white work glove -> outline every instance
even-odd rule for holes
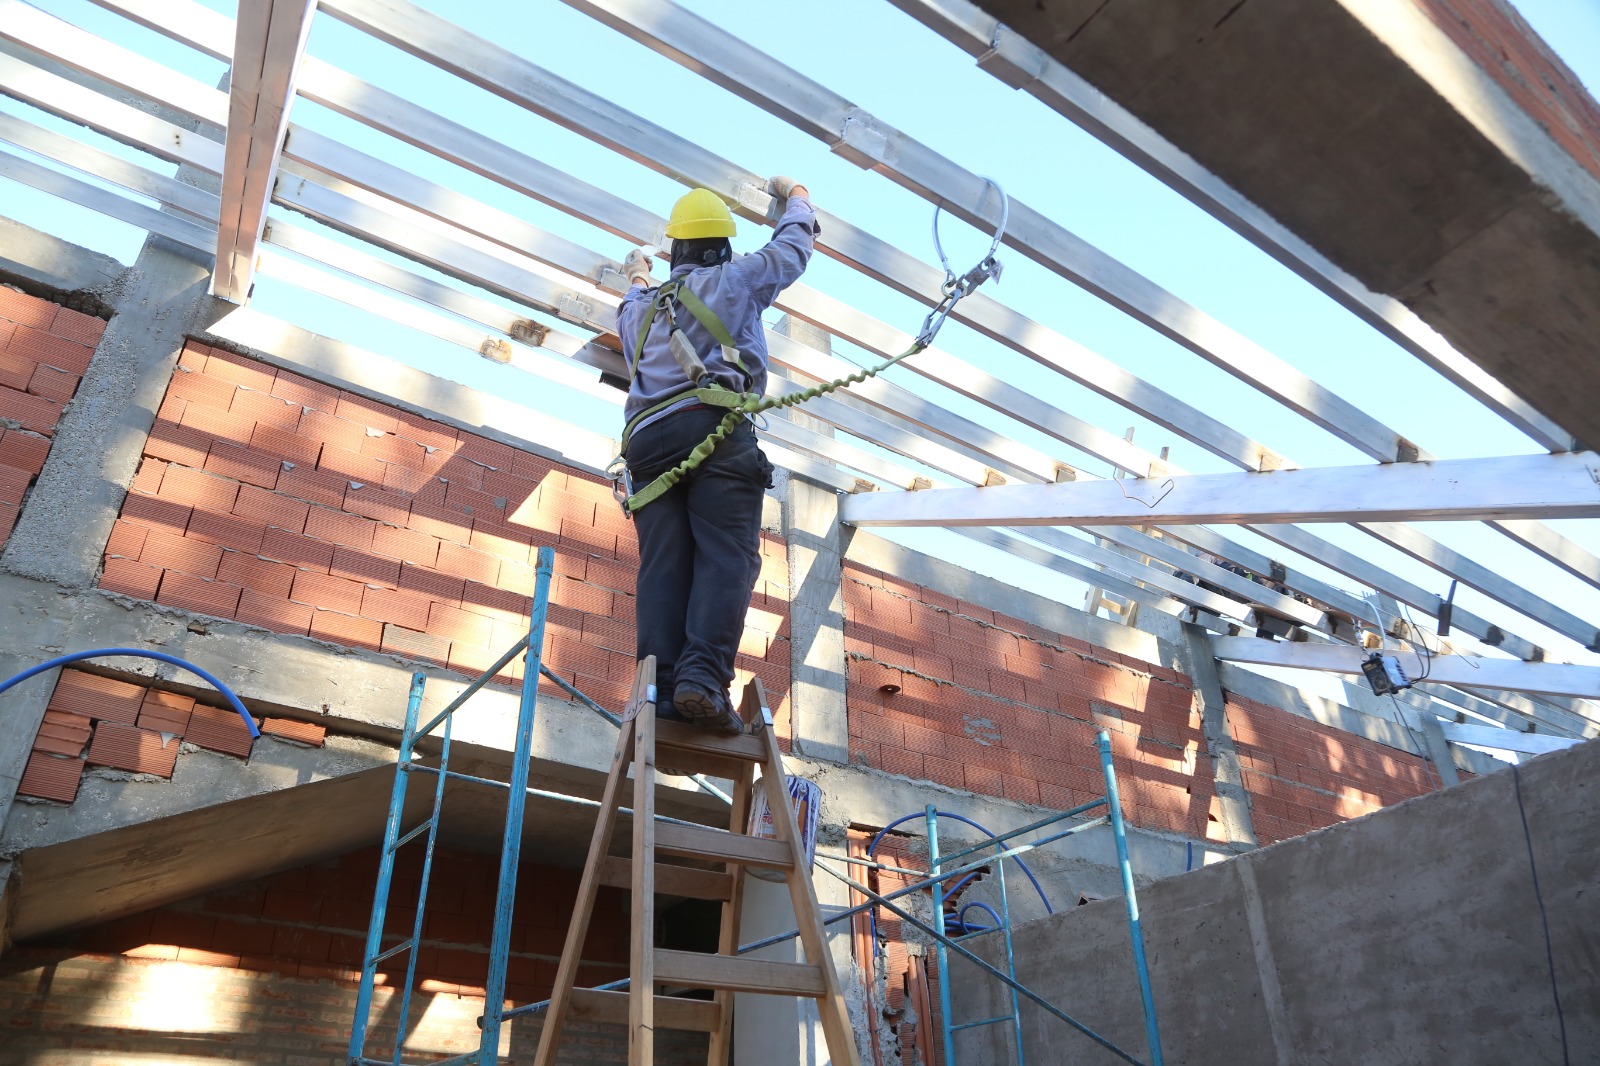
[[[651,256],[654,249],[647,246],[640,246],[628,252],[623,262],[623,273],[628,279],[630,285],[639,285],[650,287],[653,283],[651,272],[653,262]]]
[[[797,189],[802,197],[808,198],[808,191],[805,186],[794,179],[786,176],[775,176],[768,179],[767,188],[768,193],[779,199],[787,200]]]

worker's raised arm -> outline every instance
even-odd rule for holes
[[[780,292],[798,279],[805,269],[813,250],[814,237],[819,230],[807,188],[791,178],[776,177],[769,180],[768,191],[785,204],[775,225],[773,238],[756,252],[735,260],[730,266],[740,276],[757,305],[762,307],[770,306]]]

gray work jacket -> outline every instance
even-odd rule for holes
[[[817,228],[815,210],[805,198],[791,197],[770,241],[757,251],[711,268],[682,265],[671,272],[673,277],[690,275],[686,284],[726,326],[739,352],[744,371],[723,361],[720,346],[685,308],[678,309],[678,323],[705,364],[712,380],[738,393],[765,393],[768,356],[761,315],[784,289],[800,277],[809,261]],[[658,311],[643,346],[642,358],[635,350],[640,327],[657,288],[633,287],[624,297],[617,316],[618,332],[634,372],[624,412],[625,422],[695,386],[687,380],[668,348],[669,330],[666,313]]]

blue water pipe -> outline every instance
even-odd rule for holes
[[[988,904],[980,901],[973,901],[963,905],[952,919],[959,927],[960,933],[986,932],[1001,926],[1003,921],[999,914]],[[994,922],[993,926],[989,927],[969,925],[964,916],[969,909],[980,909],[988,914]],[[949,931],[947,922],[947,934]]]
[[[877,846],[888,833],[900,825],[915,818],[926,818],[924,811],[901,817],[890,823],[876,834],[867,848],[867,858],[874,858]],[[1038,879],[1024,861],[1019,858],[1013,859],[1025,873],[1041,898],[1047,914],[1053,914],[1053,908]],[[995,833],[973,820],[952,812],[936,811],[938,817],[952,818],[976,829],[992,838],[996,837]],[[953,895],[970,880],[977,875],[975,871],[944,894]]]
[[[166,653],[128,648],[106,648],[73,653],[57,657],[22,672],[0,684],[0,695],[20,683],[48,670],[87,659],[110,656],[131,656],[153,659],[176,666],[199,676],[225,697],[244,722],[252,739],[258,738],[260,734],[253,718],[237,696],[223,682],[207,671],[186,661]]]

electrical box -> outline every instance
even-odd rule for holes
[[[1412,687],[1412,682],[1405,674],[1397,657],[1374,651],[1361,662],[1361,669],[1374,693],[1381,696]]]

